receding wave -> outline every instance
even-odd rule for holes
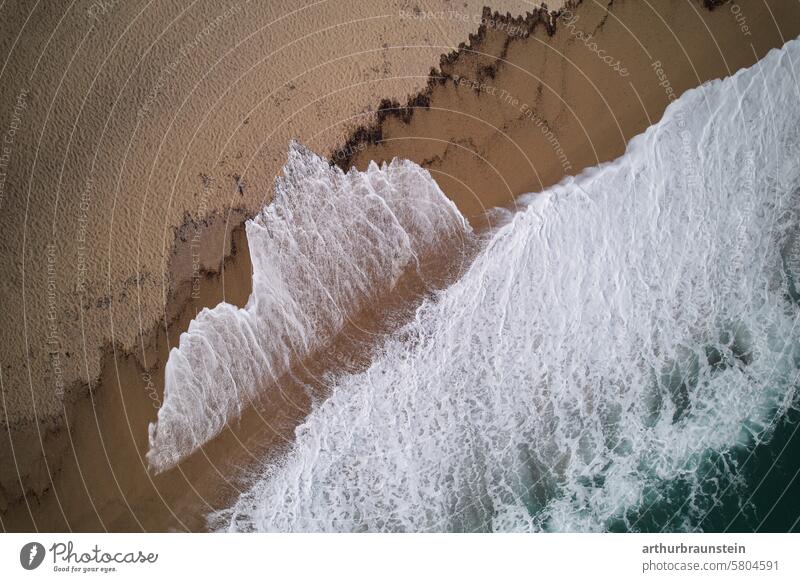
[[[409,161],[394,161],[379,168],[374,162],[365,172],[343,172],[296,143],[291,144],[283,177],[276,180],[274,201],[245,226],[253,267],[253,293],[243,310],[226,303],[201,311],[170,354],[166,367],[164,403],[150,429],[149,465],[158,472],[175,464],[216,435],[292,367],[293,363],[329,341],[357,311],[391,289],[407,268],[414,268],[427,249],[470,234],[469,226],[451,201],[445,197],[427,171]]]
[[[732,452],[768,441],[776,420],[795,404],[800,366],[798,283],[800,256],[800,114],[796,76],[800,42],[795,40],[745,71],[686,93],[668,108],[662,121],[631,141],[625,156],[526,200],[527,207],[495,233],[463,278],[420,307],[414,320],[388,342],[366,371],[340,377],[332,393],[296,431],[296,442],[231,508],[210,516],[211,526],[228,530],[331,531],[508,531],[641,529],[649,514],[665,515],[658,527],[702,530],[704,515],[726,489],[739,486]]]

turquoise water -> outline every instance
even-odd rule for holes
[[[728,478],[709,481],[703,487],[703,495],[696,497],[691,483],[684,481],[666,483],[652,493],[646,510],[631,511],[622,519],[610,520],[607,530],[616,532],[637,531],[650,532],[673,531],[740,532],[800,532],[798,500],[800,496],[800,413],[795,408],[778,419],[774,434],[769,442],[753,447],[743,447],[720,454],[711,453],[700,470],[715,474],[728,472]]]

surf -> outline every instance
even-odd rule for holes
[[[297,142],[291,143],[282,176],[276,179],[273,201],[245,226],[253,268],[253,291],[244,309],[225,303],[199,313],[170,354],[166,365],[164,402],[149,429],[148,464],[154,472],[167,470],[183,460],[239,419],[245,411],[271,393],[281,391],[280,380],[308,356],[331,345],[340,331],[355,321],[361,311],[387,299],[407,271],[422,275],[425,262],[443,250],[460,250],[472,237],[471,227],[426,171],[412,162],[398,160],[379,166],[373,162],[363,173],[354,169],[346,174]]]
[[[211,528],[232,531],[504,531],[703,530],[705,518],[721,497],[746,488],[735,453],[768,443],[778,421],[797,406],[800,342],[797,286],[800,215],[800,117],[796,74],[800,41],[794,40],[746,70],[687,92],[669,106],[661,121],[631,141],[624,156],[522,200],[523,209],[490,237],[464,276],[423,303],[409,323],[387,340],[366,370],[336,377],[330,394],[296,430],[293,447],[253,475],[255,482],[231,507],[209,515]]]

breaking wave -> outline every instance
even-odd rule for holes
[[[493,235],[463,278],[419,307],[415,319],[389,340],[366,371],[340,376],[331,394],[296,430],[296,441],[287,455],[268,463],[257,481],[232,507],[209,517],[212,527],[231,530],[324,531],[508,531],[642,529],[651,515],[664,515],[647,528],[702,529],[704,517],[722,493],[741,485],[732,452],[768,441],[775,421],[796,404],[800,355],[798,280],[800,257],[800,113],[796,75],[800,41],[793,41],[747,70],[688,92],[668,108],[662,120],[632,141],[623,157],[525,200],[526,207]]]
[[[267,392],[298,360],[327,344],[358,311],[390,291],[406,269],[416,268],[425,252],[470,236],[470,227],[451,201],[446,198],[428,172],[412,162],[396,160],[380,167],[372,163],[364,173],[353,170],[346,174],[295,142],[291,144],[282,177],[276,180],[274,201],[245,226],[253,267],[253,291],[246,306],[241,309],[225,302],[199,313],[170,354],[165,370],[165,396],[155,424],[150,424],[148,462],[156,472],[171,467],[222,431],[226,424],[238,418],[245,408]]]

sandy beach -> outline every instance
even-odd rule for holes
[[[687,90],[750,65],[800,33],[800,5],[777,0],[724,3],[695,0],[644,2],[570,2],[555,14],[523,2],[501,0],[487,9],[475,2],[355,2],[344,9],[331,3],[184,3],[170,7],[96,0],[63,7],[30,7],[21,1],[3,4],[1,86],[0,212],[3,274],[0,439],[0,523],[4,530],[153,531],[205,529],[204,514],[233,498],[245,485],[236,470],[286,447],[313,400],[302,388],[339,360],[366,361],[365,336],[382,333],[388,325],[377,312],[366,311],[341,333],[328,354],[315,353],[297,366],[302,372],[285,378],[280,394],[245,412],[241,420],[174,469],[155,476],[146,466],[147,430],[162,403],[166,357],[198,311],[224,301],[243,307],[251,291],[251,267],[243,223],[268,203],[290,139],[296,139],[345,170],[399,157],[422,164],[478,230],[491,224],[493,206],[512,207],[519,194],[539,191],[581,170],[619,157],[628,141],[660,118],[668,104]],[[420,286],[412,279],[395,298],[417,297]]]
[[[554,21],[543,12],[512,20],[507,27],[485,27],[458,56],[444,57],[425,90],[404,103],[384,101],[378,111],[379,122],[350,137],[345,149],[356,152],[341,164],[362,167],[371,159],[387,160],[396,156],[414,160],[426,167],[467,216],[474,220],[495,205],[511,205],[518,194],[541,190],[585,168],[620,156],[628,140],[659,119],[667,105],[683,92],[706,81],[720,78],[753,64],[769,50],[798,35],[797,8],[785,3],[769,3],[756,7],[743,2],[709,9],[697,3],[660,2],[647,6],[629,2],[608,8],[598,1],[569,4]],[[499,14],[485,13],[486,20],[503,19]]]

